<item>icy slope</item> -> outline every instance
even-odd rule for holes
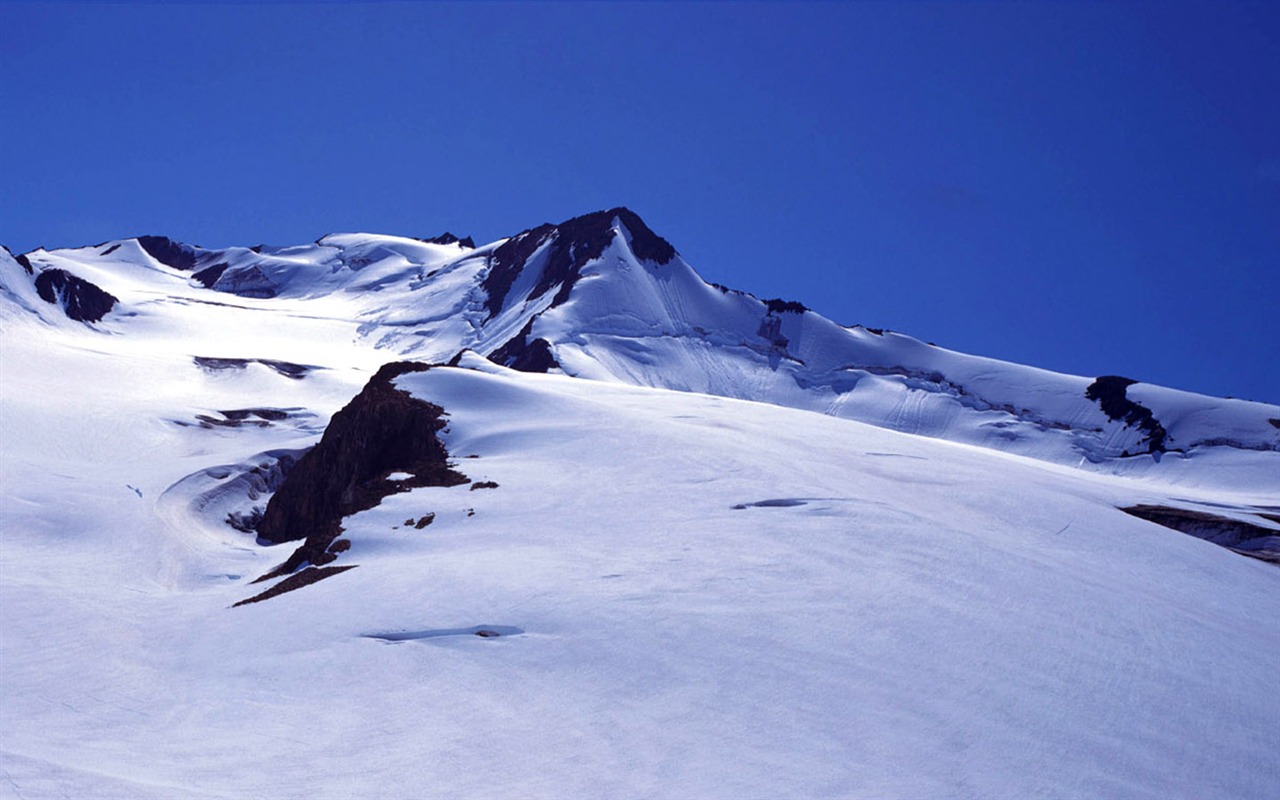
[[[447,409],[446,442],[462,472],[497,489],[425,488],[397,495],[345,521],[349,571],[264,602],[232,609],[293,546],[263,547],[223,522],[227,505],[207,504],[204,492],[258,466],[252,453],[315,441],[315,425],[293,419],[258,425],[175,425],[195,408],[289,407],[330,408],[355,393],[342,371],[326,368],[295,379],[254,362],[238,370],[202,370],[177,352],[131,350],[126,337],[97,338],[91,352],[80,333],[29,323],[43,338],[6,323],[0,405],[3,469],[0,671],[0,795],[18,797],[626,796],[631,797],[1272,797],[1279,782],[1280,695],[1265,690],[1280,669],[1280,569],[1116,511],[1133,503],[1176,504],[1256,517],[1260,506],[1280,506],[1278,492],[1227,491],[1101,475],[777,406],[497,368],[478,358],[396,379],[397,386]]]
[[[905,431],[1121,474],[1158,473],[1166,479],[1193,472],[1186,461],[1220,458],[1280,469],[1280,406],[1210,398],[1115,378],[1074,377],[945,350],[900,334],[838,325],[797,303],[760,299],[703,282],[673,248],[627,209],[613,209],[529,230],[477,249],[449,235],[430,241],[363,234],[329,235],[310,246],[205,250],[154,237],[104,243],[95,247],[26,254],[34,274],[26,275],[11,261],[1,277],[7,295],[32,307],[30,284],[41,274],[56,272],[82,280],[119,301],[93,328],[130,337],[185,336],[208,356],[269,358],[245,335],[235,347],[222,346],[225,331],[249,329],[220,319],[256,319],[263,349],[282,326],[309,338],[317,320],[328,321],[322,341],[342,343],[334,357],[346,364],[372,365],[398,357],[444,363],[468,348],[514,368],[721,395],[811,410]],[[307,362],[324,365],[323,354]]]

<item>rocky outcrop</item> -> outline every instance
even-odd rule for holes
[[[191,271],[196,265],[199,255],[200,248],[176,241],[164,236],[149,235],[137,237],[136,241],[152,258],[161,263],[172,268],[184,271]]]
[[[556,359],[549,342],[542,338],[531,338],[533,320],[531,319],[517,335],[493,352],[487,357],[493,362],[519,371],[528,372],[546,373],[553,369],[557,369],[561,366]]]
[[[490,268],[483,284],[487,297],[486,306],[492,316],[502,311],[508,291],[540,247],[547,246],[539,277],[529,297],[539,297],[553,288],[559,288],[552,305],[562,303],[584,265],[599,257],[614,238],[613,222],[616,218],[630,234],[630,247],[637,259],[665,266],[677,253],[670,243],[653,232],[633,211],[620,207],[573,218],[557,225],[545,224],[512,237],[496,249],[490,258]]]
[[[419,239],[422,242],[442,245],[457,244],[469,249],[475,249],[475,243],[471,236],[459,237],[447,231],[435,237]]]
[[[193,274],[192,278],[198,282],[206,288],[212,288],[222,275],[228,269],[229,264],[225,263],[218,263],[200,270]]]
[[[1112,420],[1123,420],[1126,426],[1134,426],[1146,432],[1147,453],[1161,453],[1166,451],[1166,441],[1168,434],[1151,410],[1127,397],[1127,387],[1138,382],[1132,379],[1120,376],[1103,376],[1097,378],[1086,390],[1086,398],[1097,402],[1104,413]]]
[[[20,254],[12,257],[21,266],[28,275],[34,274],[34,269],[27,255],[23,254]],[[6,246],[5,251],[11,253]]]
[[[70,319],[85,322],[97,322],[113,309],[118,299],[94,284],[60,269],[46,269],[35,278],[35,287],[40,298],[51,304],[59,305]]]
[[[321,565],[337,557],[328,550],[341,531],[340,524],[342,517],[376,506],[386,495],[422,486],[451,486],[468,482],[466,477],[449,466],[447,452],[437,435],[445,425],[443,408],[396,389],[392,380],[401,375],[430,368],[424,363],[400,362],[384,365],[350,403],[334,415],[320,442],[297,463],[268,505],[257,530],[259,536],[274,543],[304,539],[304,543],[273,575],[289,573],[306,563]],[[411,478],[390,480],[391,473],[409,473]]]
[[[1202,511],[1166,506],[1140,504],[1119,509],[1126,513],[1219,545],[1243,555],[1280,565],[1280,529],[1269,528],[1249,522]],[[1256,514],[1260,518],[1276,521],[1270,514]]]
[[[802,314],[810,310],[805,305],[797,301],[789,301],[778,298],[770,299],[764,301],[769,312],[774,314],[781,313],[789,313]]]

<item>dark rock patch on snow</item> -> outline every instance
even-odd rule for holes
[[[499,484],[493,481],[479,481],[472,484],[469,490],[472,491],[479,489],[492,489],[499,488]]]
[[[1138,381],[1120,376],[1103,376],[1097,378],[1086,390],[1086,398],[1098,402],[1103,412],[1112,420],[1123,420],[1126,426],[1135,426],[1147,433],[1148,453],[1161,453],[1166,451],[1167,433],[1152,411],[1127,397],[1127,388]]]
[[[797,301],[789,301],[775,298],[764,301],[770,313],[794,313],[799,314],[809,311],[808,307]]]
[[[1119,509],[1126,513],[1225,547],[1241,554],[1280,565],[1280,529],[1268,528],[1245,521],[1206,512],[1167,506],[1141,504]]]
[[[310,371],[317,369],[317,367],[308,365],[301,365],[285,361],[265,359],[257,359],[257,362],[286,377],[294,379],[301,379]]]
[[[314,418],[315,415],[299,407],[282,409],[274,408],[253,408],[218,411],[220,418],[205,414],[196,414],[196,424],[205,429],[215,428],[270,427],[273,423],[297,419]],[[186,426],[191,423],[176,421],[177,425]]]
[[[257,532],[261,538],[274,543],[304,539],[302,546],[271,575],[291,572],[306,563],[321,565],[336,557],[327,549],[341,531],[340,522],[343,517],[375,506],[387,495],[421,486],[452,486],[466,483],[468,478],[450,467],[447,451],[436,434],[445,426],[445,410],[396,388],[393,382],[397,376],[430,368],[425,363],[397,362],[384,365],[348,405],[334,415],[320,442],[302,458],[269,502]],[[387,476],[398,471],[411,474],[409,479],[391,481]]]
[[[193,273],[192,278],[198,282],[206,288],[212,288],[229,266],[230,265],[224,262],[209,266]]]
[[[234,604],[233,608],[253,603],[257,603],[306,586],[353,568],[358,565],[347,565],[341,566],[317,567],[313,566],[287,577],[283,580],[266,590],[258,594]]]
[[[70,319],[83,322],[97,322],[113,309],[118,299],[94,284],[60,269],[49,269],[41,272],[35,279],[35,285],[38,295],[48,303],[59,305]]]
[[[198,259],[198,248],[176,241],[164,236],[147,235],[137,237],[136,241],[152,258],[164,265],[183,271],[191,271],[195,266]]]
[[[194,356],[193,360],[196,365],[207,371],[214,372],[226,370],[238,370],[246,368],[250,363],[258,363],[268,367],[279,374],[292,379],[302,379],[307,373],[320,368],[310,365],[301,365],[286,361],[250,358],[222,358],[216,357]]]
[[[364,634],[363,637],[392,643],[458,636],[474,636],[482,638],[495,638],[520,635],[526,632],[522,629],[513,626],[481,625],[467,628],[437,629],[406,632],[391,632]]]
[[[34,269],[27,255],[23,254],[14,256],[14,259],[29,275],[34,274]]]
[[[775,508],[796,507],[806,505],[809,501],[804,499],[794,498],[777,498],[734,505],[732,510],[743,510],[754,507],[767,508]]]
[[[530,319],[521,332],[490,354],[488,358],[495,363],[523,372],[546,373],[560,366],[553,353],[549,342],[542,338],[530,338],[534,319]]]

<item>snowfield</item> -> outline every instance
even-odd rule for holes
[[[101,322],[79,323],[39,296],[19,262],[0,254],[0,797],[152,798],[537,797],[1272,798],[1280,794],[1280,567],[1119,511],[1141,503],[1209,512],[1280,533],[1280,454],[1264,437],[1278,407],[1208,398],[1137,384],[1128,393],[1187,449],[1123,457],[1105,454],[1107,436],[1132,445],[1146,436],[1082,397],[1091,380],[991,362],[790,312],[760,340],[741,333],[755,298],[710,290],[631,252],[633,231],[623,224],[560,299],[534,294],[554,265],[546,242],[495,310],[480,285],[501,242],[479,248],[363,235],[329,236],[314,246],[238,252],[217,280],[239,287],[277,287],[271,298],[224,292],[121,246],[29,256],[37,269],[65,269],[118,298]],[[397,377],[396,388],[446,409],[445,445],[472,485],[408,490],[344,520],[342,573],[262,602],[231,608],[270,585],[251,582],[285,560],[298,543],[269,546],[225,520],[264,506],[286,471],[381,364],[404,356],[445,361],[464,348],[455,365]],[[887,361],[926,352],[943,381],[866,370],[835,398],[835,378],[808,394],[794,376],[832,375],[823,357],[861,336]],[[558,365],[547,374],[514,371],[485,358],[525,328],[547,341]],[[984,387],[1034,412],[1021,416],[942,399],[941,384]],[[622,301],[597,293],[616,280],[634,284]],[[1015,435],[994,443],[991,422],[1011,422]],[[1030,423],[1056,416],[1068,415],[1075,429]]]

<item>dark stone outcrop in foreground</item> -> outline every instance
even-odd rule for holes
[[[1272,547],[1271,543],[1280,543],[1280,531],[1240,520],[1200,511],[1164,506],[1142,504],[1119,509],[1129,514],[1219,545],[1238,553],[1271,563],[1280,564],[1280,546]],[[1258,516],[1274,520],[1270,515],[1260,514]]]
[[[60,269],[48,269],[41,272],[35,279],[35,286],[39,296],[48,303],[60,305],[67,316],[71,319],[83,322],[97,322],[113,309],[117,302],[117,298],[94,284]]]
[[[1123,420],[1126,426],[1135,426],[1147,433],[1148,453],[1166,452],[1167,432],[1155,417],[1152,411],[1127,397],[1127,388],[1138,382],[1132,379],[1120,376],[1103,376],[1097,378],[1086,390],[1086,398],[1098,402],[1103,412],[1112,420]]]
[[[299,461],[270,501],[256,531],[261,538],[276,543],[304,539],[303,545],[279,568],[265,577],[287,574],[305,563],[320,566],[337,557],[329,548],[340,533],[342,517],[374,507],[387,495],[422,486],[451,486],[469,482],[465,476],[450,467],[447,451],[436,434],[445,426],[444,409],[393,387],[393,379],[403,374],[428,370],[426,363],[398,362],[384,365],[350,403],[334,415],[320,442]],[[413,478],[393,481],[387,478],[392,472],[410,472]]]

